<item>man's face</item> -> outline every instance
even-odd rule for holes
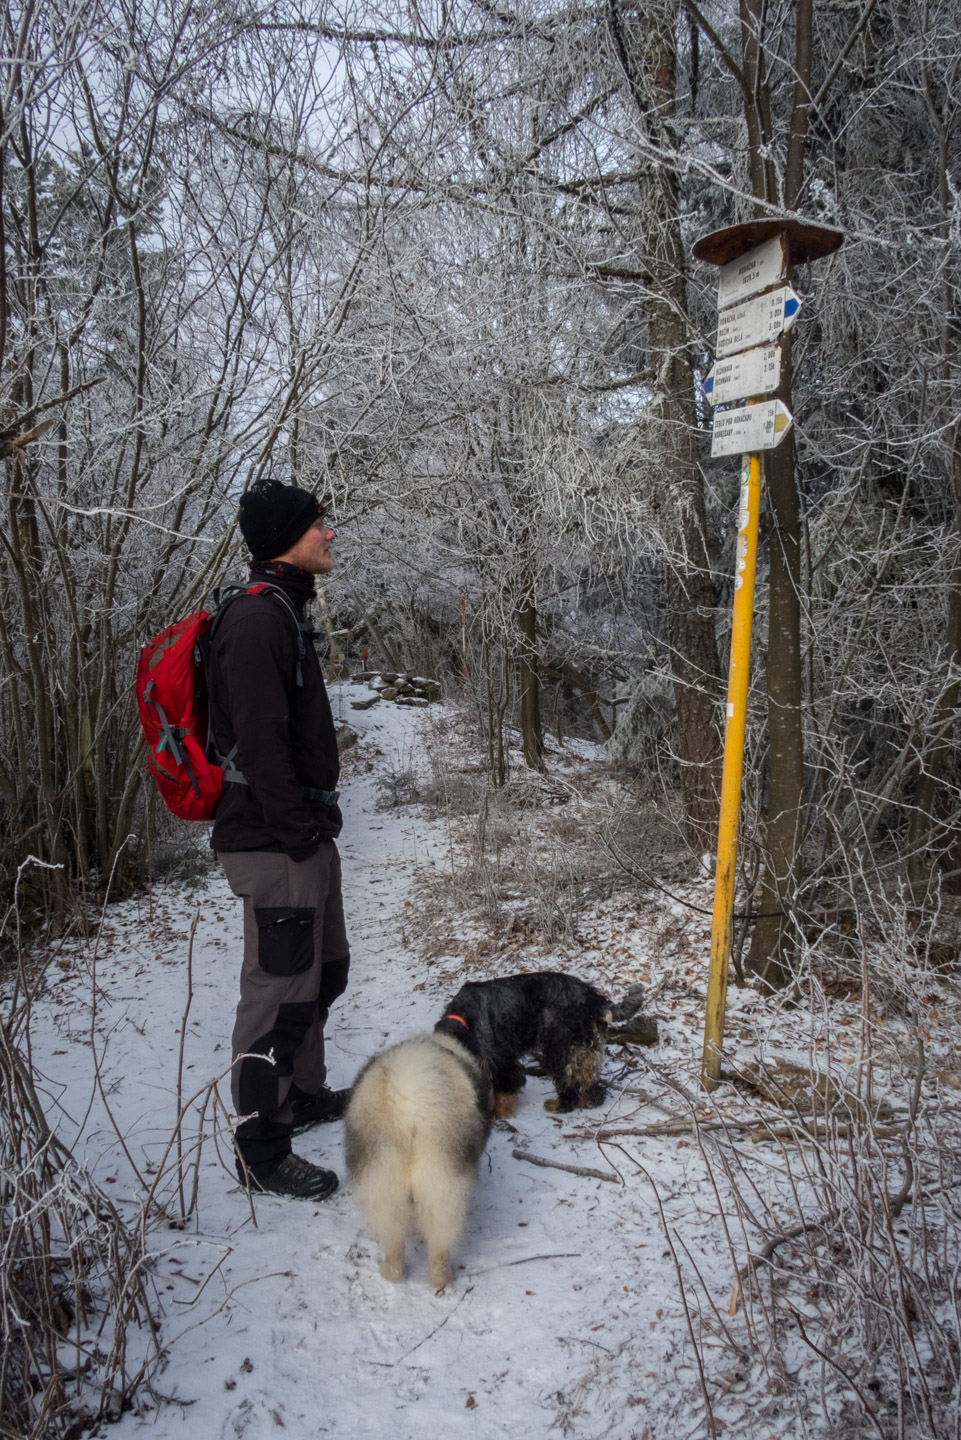
[[[329,573],[334,568],[334,560],[331,551],[331,543],[335,538],[335,533],[328,525],[324,517],[319,517],[298,541],[284,554],[273,558],[299,567],[311,574],[317,575]]]

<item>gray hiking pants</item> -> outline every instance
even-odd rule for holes
[[[323,1030],[331,1003],[346,989],[349,958],[342,899],[340,858],[334,841],[325,839],[312,857],[298,862],[279,852],[259,851],[217,852],[233,893],[244,902],[244,952],[238,1006],[232,1040],[232,1100],[241,1122],[236,1133],[237,1148],[246,1164],[256,1173],[266,1173],[290,1152],[293,1113],[289,1100],[292,1085],[307,1096],[317,1093],[326,1079]]]

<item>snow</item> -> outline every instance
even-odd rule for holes
[[[524,1435],[649,1440],[709,1433],[691,1328],[710,1378],[715,1429],[759,1440],[812,1434],[767,1394],[764,1362],[749,1364],[726,1330],[728,1302],[750,1238],[732,1209],[722,1224],[723,1169],[710,1171],[693,1136],[622,1138],[600,1148],[589,1138],[599,1125],[631,1127],[691,1113],[664,1075],[690,1087],[696,1070],[704,990],[693,985],[664,1016],[657,1068],[621,1069],[608,1051],[609,1099],[600,1111],[555,1117],[542,1110],[548,1082],[530,1078],[513,1121],[497,1124],[483,1160],[451,1287],[437,1295],[428,1288],[423,1246],[408,1246],[408,1276],[399,1286],[379,1277],[379,1254],[345,1185],[340,1125],[324,1125],[295,1139],[295,1150],[341,1174],[342,1189],[323,1205],[261,1197],[252,1211],[232,1172],[223,1111],[218,1147],[208,1104],[195,1210],[182,1230],[170,1227],[180,1211],[171,1138],[176,1128],[181,1030],[188,1172],[198,1125],[196,1103],[213,1080],[229,1108],[229,1045],[241,951],[241,907],[216,870],[193,885],[170,884],[107,909],[101,935],[63,946],[32,1009],[33,1059],[50,1120],[112,1197],[133,1215],[141,1184],[158,1186],[149,1239],[165,1358],[111,1433],[118,1439],[261,1436],[282,1428],[291,1440]],[[430,713],[381,704],[363,713],[349,709],[357,687],[334,687],[335,708],[360,735],[342,788],[345,897],[352,948],[351,983],[327,1027],[329,1078],[335,1088],[349,1083],[369,1055],[396,1039],[432,1027],[456,981],[456,959],[430,965],[408,945],[415,881],[450,864],[451,831],[414,805],[378,810],[378,778],[422,764],[421,738]],[[660,933],[691,915],[667,899],[641,945],[586,937],[578,959],[562,946],[539,962],[604,980],[612,994],[639,977],[665,992],[678,976],[656,968]],[[608,1181],[526,1163],[515,1151],[609,1174]],[[761,1002],[750,992],[732,999],[732,1033]],[[803,1059],[807,1018],[797,1020],[796,1051]]]

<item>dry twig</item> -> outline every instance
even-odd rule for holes
[[[512,1153],[513,1157],[544,1168],[552,1168],[588,1178],[594,1178],[615,1183],[622,1183],[617,1175],[591,1168],[571,1165],[536,1156],[519,1149],[514,1149]]]

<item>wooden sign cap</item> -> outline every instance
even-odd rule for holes
[[[748,222],[708,234],[697,241],[692,249],[696,258],[719,267],[739,258],[772,237],[782,233],[786,236],[792,265],[824,258],[838,249],[844,241],[844,234],[838,230],[785,218],[780,219],[774,217]]]

